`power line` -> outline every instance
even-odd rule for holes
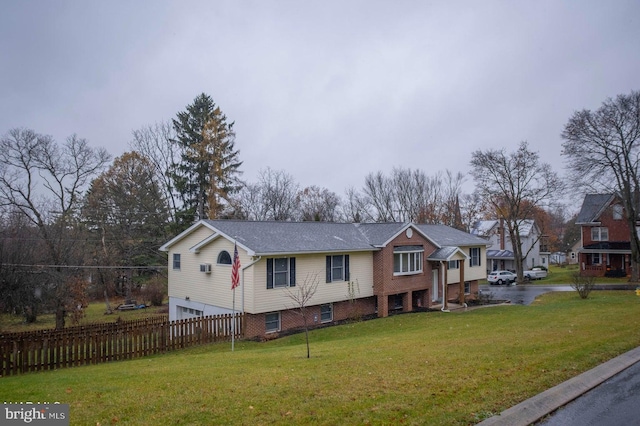
[[[68,269],[72,268],[79,269],[136,269],[140,270],[147,269],[165,269],[169,268],[165,265],[132,266],[122,266],[102,265],[104,266],[96,265],[53,265],[31,264],[18,264],[2,263],[0,265],[5,266],[19,267],[40,268],[64,268]]]

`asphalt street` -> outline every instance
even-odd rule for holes
[[[542,285],[528,284],[526,285],[512,285],[508,286],[488,285],[481,285],[480,290],[483,295],[489,295],[491,299],[498,300],[508,300],[515,304],[529,305],[537,297],[542,294],[553,291],[575,291],[568,285]]]
[[[636,425],[640,424],[640,363],[637,363],[614,376],[560,409],[551,415],[551,417],[538,424],[549,426],[570,426],[579,425],[583,426]]]
[[[640,353],[638,348],[610,361],[515,406],[485,421],[481,425],[527,425],[532,424],[550,426],[583,426],[640,425]],[[561,285],[545,285],[527,285],[497,286],[482,285],[480,291],[496,300],[508,300],[512,303],[528,305],[541,294],[552,291],[574,291],[571,286]],[[630,289],[630,286],[620,286],[619,289]],[[536,423],[535,418],[542,419]]]

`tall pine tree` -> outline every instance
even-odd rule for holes
[[[227,118],[215,104],[210,96],[203,93],[195,98],[192,104],[188,105],[185,111],[178,113],[173,122],[176,133],[176,141],[181,150],[181,162],[175,165],[173,176],[175,187],[182,199],[182,208],[177,215],[178,222],[183,228],[189,226],[194,220],[219,218],[224,209],[228,196],[240,188],[239,175],[242,162],[238,160],[239,151],[235,149],[235,133],[233,129],[234,122],[227,123]]]

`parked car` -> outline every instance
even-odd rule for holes
[[[497,284],[499,285],[506,284],[508,285],[516,281],[517,277],[515,273],[509,271],[503,270],[499,270],[497,271],[493,271],[487,276],[487,280],[490,285]]]
[[[530,270],[523,271],[523,275],[525,279],[534,280],[545,278],[547,277],[547,270],[544,269],[539,267],[535,267]]]

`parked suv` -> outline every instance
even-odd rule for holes
[[[508,271],[502,270],[497,271],[493,271],[488,275],[487,280],[490,285],[496,284],[500,285],[505,284],[510,284],[516,281],[517,277],[515,273]]]

